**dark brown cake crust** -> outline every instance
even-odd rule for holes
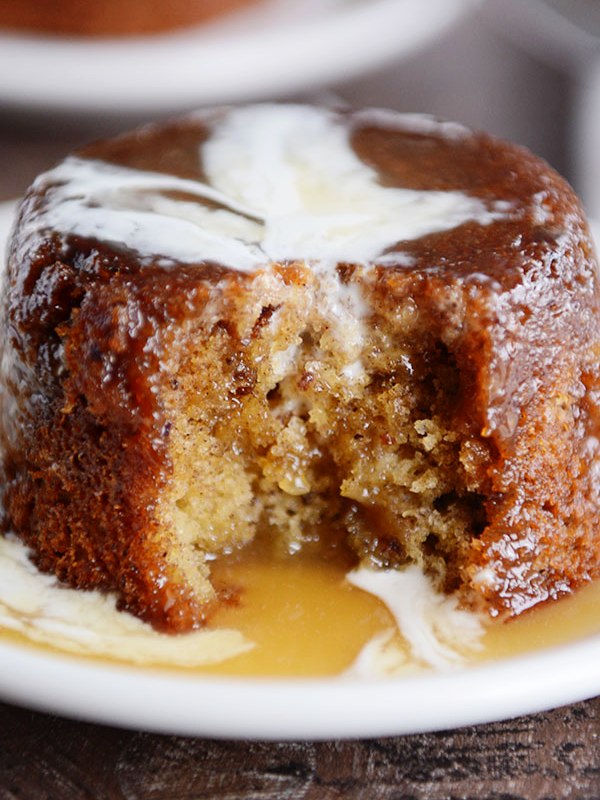
[[[496,615],[515,615],[538,603],[565,593],[600,573],[599,420],[600,350],[598,274],[587,227],[575,194],[555,172],[525,150],[482,134],[448,137],[443,132],[394,129],[356,115],[352,142],[358,155],[378,171],[382,184],[420,189],[461,190],[487,201],[512,203],[517,211],[484,226],[473,222],[403,243],[414,264],[375,267],[368,290],[374,325],[410,304],[416,307],[434,345],[422,357],[423,384],[437,386],[426,362],[434,356],[456,380],[436,409],[461,439],[462,487],[473,509],[472,532],[449,571],[448,588],[461,588],[465,601]],[[206,262],[169,269],[157,263],[141,265],[136,254],[100,241],[47,234],[32,245],[21,232],[44,200],[44,190],[33,189],[24,200],[10,251],[1,322],[3,337],[1,429],[5,524],[32,548],[37,564],[74,586],[117,590],[124,606],[162,629],[177,631],[200,625],[209,610],[161,558],[157,498],[173,478],[168,448],[172,420],[164,397],[175,385],[185,349],[201,328],[201,317],[215,286],[226,284],[225,309],[243,295],[254,277]],[[193,154],[206,132],[202,121],[191,119],[145,129],[86,149],[80,156],[193,178],[202,177]],[[384,512],[375,504],[345,500],[343,512],[357,551],[382,563],[394,563],[396,549]],[[259,345],[242,338],[223,312],[219,333],[231,355],[226,403],[239,404],[253,391],[252,348]],[[280,267],[288,284],[304,284],[303,271],[293,265]],[[437,499],[439,510],[456,499],[447,493]],[[340,274],[350,283],[356,269],[347,265]],[[388,373],[377,378],[382,386],[399,378]],[[394,447],[394,429],[389,429],[389,446]]]

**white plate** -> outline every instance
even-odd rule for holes
[[[276,679],[222,679],[162,670],[104,664],[0,641],[0,697],[7,701],[86,720],[167,733],[233,738],[282,739],[318,739],[396,735],[451,728],[468,724],[482,723],[546,709],[591,697],[600,692],[600,634],[570,644],[486,665],[377,681],[346,678],[304,680]],[[4,245],[14,212],[14,204],[0,204],[0,252]]]
[[[0,100],[16,106],[81,111],[101,110],[134,113],[170,111],[200,104],[278,95],[312,88],[323,83],[349,78],[382,64],[400,54],[408,54],[443,31],[473,5],[473,0],[267,0],[265,5],[186,32],[143,38],[86,41],[8,34],[0,35]]]
[[[531,656],[502,661],[489,666],[401,679],[366,681],[332,679],[298,680],[221,679],[153,672],[133,668],[102,666],[0,643],[0,694],[4,700],[67,716],[126,727],[169,733],[225,738],[286,739],[322,739],[397,735],[452,728],[464,725],[488,722],[546,709],[591,697],[600,692],[600,635],[577,643]]]

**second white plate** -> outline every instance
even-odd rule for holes
[[[86,40],[0,34],[0,101],[14,106],[79,111],[112,111],[135,114],[166,112],[202,104],[279,95],[309,89],[328,82],[350,78],[402,54],[408,54],[442,32],[475,4],[473,0],[268,0],[264,4],[216,22],[178,33],[142,38]]]

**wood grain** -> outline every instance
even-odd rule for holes
[[[597,800],[600,796],[600,698],[557,710],[510,721],[444,732],[375,740],[279,743],[219,741],[141,733],[77,722],[0,704],[0,800],[44,799],[79,800],[102,798],[109,800],[194,800],[202,798],[261,800],[332,800],[339,798],[384,800],[488,798],[492,800],[558,799]]]

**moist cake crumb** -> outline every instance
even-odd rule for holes
[[[495,617],[510,617],[586,582],[600,572],[598,472],[598,274],[586,223],[573,190],[548,166],[520,147],[431,118],[376,111],[340,111],[308,105],[261,105],[207,110],[83,148],[37,180],[23,202],[12,240],[0,319],[2,342],[0,418],[5,525],[30,546],[39,567],[75,587],[114,589],[122,605],[160,629],[175,632],[201,626],[222,599],[211,583],[211,563],[260,535],[292,553],[325,536],[344,542],[359,563],[388,569],[416,563],[464,605]]]

